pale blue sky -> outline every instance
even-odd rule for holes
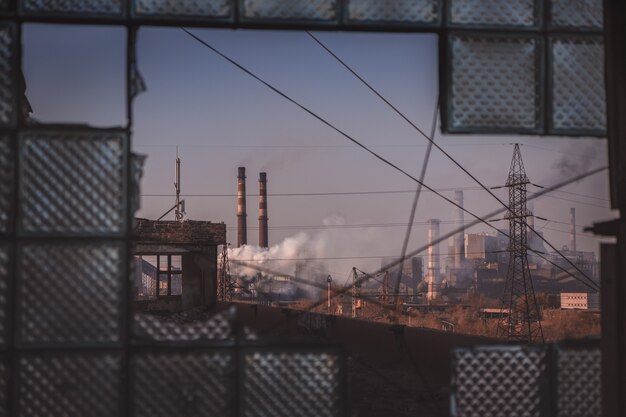
[[[257,193],[258,171],[267,171],[269,193],[413,190],[416,184],[377,160],[175,28],[143,28],[138,35],[138,61],[148,89],[135,100],[134,149],[148,156],[142,188],[143,194],[173,194],[173,171],[176,145],[182,160],[183,194],[234,194],[238,165],[247,166],[249,193]],[[303,32],[193,30],[200,36],[263,78],[417,177],[427,142],[357,81]],[[125,37],[122,29],[103,27],[63,27],[48,25],[26,25],[24,32],[24,62],[29,96],[37,119],[44,121],[87,122],[101,127],[125,124],[124,92]],[[437,93],[437,40],[435,35],[413,34],[327,33],[316,35],[425,131],[429,131]],[[438,135],[435,139],[486,185],[504,184],[512,155],[511,141],[523,143],[522,152],[530,181],[547,186],[564,179],[557,166],[564,158],[582,169],[606,165],[606,142],[602,139],[469,135]],[[329,219],[350,224],[407,222],[412,194],[306,197],[269,197],[270,226],[320,225]],[[569,222],[569,207],[576,207],[580,226],[609,217],[607,176],[601,174],[563,190],[597,198],[561,193],[535,201],[536,214],[560,222]],[[391,255],[399,252],[405,228],[334,229],[332,239],[343,243],[340,256]],[[223,221],[230,227],[236,225],[236,199],[232,197],[185,197],[189,219]],[[436,188],[473,187],[477,186],[434,149],[425,182]],[[429,218],[454,219],[455,208],[432,194],[423,194],[415,221],[424,222]],[[499,207],[483,190],[465,190],[465,207],[479,214]],[[139,217],[156,218],[173,205],[173,197],[144,197]],[[568,243],[567,224],[535,222],[558,248]],[[257,227],[257,198],[248,198],[248,225]],[[426,243],[426,226],[415,227],[410,248]],[[598,239],[578,236],[579,249],[597,251]],[[270,230],[270,244],[294,234],[297,230]],[[358,266],[371,268],[380,261],[362,261]],[[257,230],[249,230],[250,243],[257,243]],[[228,241],[236,243],[236,232],[229,228]],[[442,234],[454,226],[443,223]],[[489,230],[484,226],[477,226],[474,231]],[[506,189],[497,194],[506,199]]]

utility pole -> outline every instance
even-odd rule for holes
[[[532,215],[527,208],[527,186],[530,182],[526,174],[521,155],[519,144],[515,144],[514,151],[506,186],[509,190],[509,211],[505,217],[509,220],[509,264],[502,304],[502,310],[504,314],[508,308],[508,315],[499,322],[497,330],[497,337],[505,338],[513,342],[543,342],[543,334],[540,319],[540,313],[536,301],[532,280],[528,263],[527,251],[528,247],[526,218]]]

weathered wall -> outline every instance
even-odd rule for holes
[[[215,223],[204,221],[200,221],[186,220],[181,222],[175,221],[155,221],[146,219],[136,218],[136,222],[134,239],[136,243],[141,244],[158,243],[165,244],[189,246],[214,246],[226,243],[226,225],[223,223]]]
[[[182,309],[186,310],[197,307],[204,306],[211,308],[215,306],[217,295],[217,246],[212,246],[204,249],[200,252],[192,252],[183,254],[182,259],[183,278],[182,279]]]

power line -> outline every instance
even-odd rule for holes
[[[529,201],[534,199],[541,195],[541,193],[546,193],[580,180],[608,169],[608,167],[602,167],[576,176],[570,179],[554,185],[543,190],[536,196],[532,196],[528,198]],[[590,284],[582,280],[571,272],[567,271],[557,264],[546,258],[539,252],[529,249],[556,267],[594,291],[599,291],[599,285],[592,280]],[[434,246],[443,242],[465,228],[474,226],[480,223],[480,220],[476,219],[463,226],[442,235],[432,243]],[[393,256],[388,257],[395,260],[383,266],[371,275],[376,275],[387,270],[392,269],[401,264],[400,260]],[[232,261],[246,267],[271,274],[275,272],[261,266],[248,263],[244,261],[234,261]],[[412,251],[405,256],[411,258],[428,249],[430,244],[426,244]],[[490,218],[499,215],[507,209],[501,208],[488,213],[485,217]],[[350,290],[351,285],[347,285],[335,294],[340,295]],[[324,304],[324,300],[310,306],[309,311],[319,305]],[[316,285],[312,283],[309,285]]]
[[[487,187],[476,177],[472,174],[454,158],[440,146],[431,138],[427,136],[424,132],[381,94],[327,47],[318,39],[307,30],[307,34],[334,58],[351,73],[358,79],[371,91],[385,103],[397,114],[417,131],[453,163],[504,207],[513,215],[514,214],[508,206],[501,200]],[[549,242],[532,227],[530,227],[524,219],[520,219],[522,223],[537,236],[562,257],[584,276],[589,279],[575,264],[568,259],[555,247]],[[460,208],[471,215],[471,213],[458,206]]]
[[[471,212],[418,179],[406,171],[370,149],[359,141],[335,126],[331,123],[264,80],[205,41],[201,39],[183,27],[180,28],[191,37],[221,57],[271,90],[307,113],[316,119],[355,144],[378,160],[389,166],[432,192],[444,200],[468,214],[477,220],[477,222],[482,222],[489,227],[510,238],[508,234],[498,229],[486,220]],[[435,143],[432,145],[437,147],[484,189],[489,193],[508,210],[508,207],[477,179]],[[535,232],[543,241],[560,254],[558,250],[533,229],[529,228]],[[581,271],[568,259],[561,254],[566,261],[570,263],[586,278],[591,281],[589,277]],[[407,119],[406,120],[412,125],[424,136],[431,141],[420,129]],[[534,195],[539,196],[546,193],[537,193]],[[406,118],[402,113],[398,111],[399,114]]]
[[[528,198],[529,201],[541,196],[542,193],[550,192],[567,185],[604,171],[609,167],[605,167],[597,168],[546,188],[536,195]],[[570,272],[566,271],[567,274],[582,283],[582,284],[595,291],[601,290],[596,283],[592,281],[592,285],[580,279]],[[446,240],[464,228],[459,228],[441,236],[432,243],[436,245]],[[402,262],[397,260],[381,267],[374,275],[397,266]],[[274,273],[266,268],[242,262],[241,265],[255,269],[261,272]],[[334,292],[333,298],[342,295],[351,289],[352,285],[346,285],[339,290]],[[412,257],[428,249],[429,245],[425,245],[407,254],[407,257]],[[500,208],[489,213],[484,217],[489,218],[495,217],[508,209]],[[310,311],[325,303],[326,299],[311,304],[305,311]],[[283,324],[287,319],[283,319],[281,322],[266,329],[266,333],[272,331]],[[477,218],[465,226],[471,227],[476,225],[481,222]],[[564,269],[548,259],[548,262],[563,270]],[[318,284],[312,283],[308,283],[308,285],[316,286]],[[401,313],[406,315],[406,311]],[[364,281],[360,279],[359,283]]]
[[[269,193],[268,196],[275,197],[290,197],[313,196],[340,196],[355,195],[398,194],[414,194],[416,190],[376,190],[374,191],[358,191],[336,192],[320,192],[298,193]],[[238,195],[232,193],[216,194],[218,193],[210,194],[205,193],[185,194],[180,193],[180,197],[235,197]],[[455,191],[485,191],[479,187],[448,187],[446,188],[435,188],[438,192]],[[568,199],[547,194],[542,196],[572,202],[579,204],[592,206],[601,208],[610,209],[610,207],[595,204],[583,201]],[[144,197],[174,197],[176,194],[162,193],[146,193],[139,196]],[[584,195],[585,194],[565,192],[565,193],[602,201],[610,201],[607,199]],[[247,193],[247,197],[255,197],[259,194]],[[432,192],[429,190],[423,190],[423,192]]]

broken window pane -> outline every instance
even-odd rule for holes
[[[450,23],[457,25],[503,26],[537,26],[539,22],[539,6],[535,0],[450,0]]]
[[[606,128],[606,113],[604,71],[604,48],[601,38],[558,38],[551,41],[552,109],[552,129],[560,131],[588,131],[603,132]]]
[[[20,3],[22,11],[27,14],[38,15],[79,15],[83,17],[91,15],[102,16],[122,16],[125,9],[125,0],[21,0]]]
[[[242,17],[246,19],[273,20],[287,19],[306,20],[333,21],[337,21],[337,4],[336,0],[295,0],[291,1],[275,0],[243,0],[242,5]]]
[[[143,17],[164,17],[173,18],[196,17],[204,17],[229,18],[232,14],[232,1],[228,0],[133,0],[133,9],[135,15]]]
[[[121,27],[99,26],[32,24],[24,24],[23,29],[23,43],[28,46],[23,49],[23,68],[26,85],[26,94],[32,110],[29,122],[33,124],[51,123],[78,124],[100,127],[117,127],[126,125],[126,29]]]
[[[182,275],[180,274],[173,274],[171,278],[171,295],[181,295],[182,293]]]
[[[169,295],[168,284],[168,274],[166,273],[164,274],[159,274],[158,283],[158,296],[165,296]]]
[[[26,131],[22,133],[19,141],[20,151],[20,203],[22,208],[20,223],[23,232],[30,234],[84,235],[98,235],[121,234],[125,232],[126,194],[125,180],[126,166],[125,144],[127,140],[125,133],[117,131],[84,130],[86,131]]]
[[[137,300],[148,300],[156,298],[156,276],[157,278],[156,256],[139,256],[134,258],[136,262],[135,267],[135,271],[136,277],[135,281]]]
[[[455,131],[516,131],[535,132],[542,128],[540,82],[540,72],[542,56],[542,43],[540,39],[532,37],[518,37],[467,35],[453,35],[450,40],[451,58],[451,74],[449,87],[449,129]]]
[[[602,0],[551,0],[551,22],[553,26],[577,28],[589,28],[602,29],[603,25],[603,7]]]
[[[16,120],[16,91],[18,83],[18,69],[16,68],[15,33],[15,26],[1,21],[0,26],[0,126],[11,126],[15,124]]]
[[[440,2],[437,0],[402,0],[390,2],[383,2],[376,0],[349,0],[347,8],[347,21],[357,23],[366,23],[391,22],[413,24],[434,24],[439,22],[440,18]]]
[[[29,244],[21,247],[18,262],[19,273],[18,280],[18,338],[23,343],[58,343],[71,344],[116,342],[120,340],[120,326],[121,286],[125,280],[124,251],[122,245],[115,243],[94,242],[77,244]]]

